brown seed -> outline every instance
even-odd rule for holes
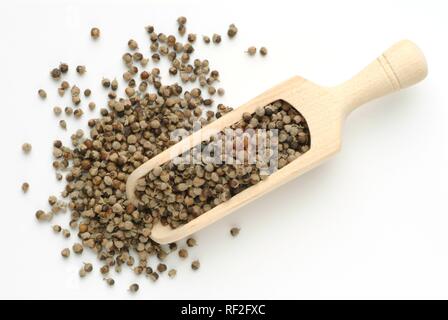
[[[180,249],[178,253],[179,255],[179,257],[183,258],[187,258],[188,256],[188,251],[185,249]]]
[[[187,38],[190,43],[194,43],[195,42],[197,38],[196,34],[189,33]]]
[[[87,97],[89,97],[91,94],[91,90],[89,89],[85,89],[84,91],[84,95]]]
[[[232,229],[231,227],[230,234],[234,237],[235,237],[239,234],[240,230],[240,228],[234,227]]]
[[[189,247],[193,247],[197,245],[197,243],[195,239],[194,238],[191,238],[187,239],[186,243],[188,246]]]
[[[63,229],[62,232],[63,237],[68,238],[72,235],[71,234],[69,230],[65,229]]]
[[[165,272],[167,269],[167,268],[166,264],[160,263],[159,263],[157,267],[157,271],[161,273]]]
[[[116,281],[112,278],[104,278],[104,279],[109,286],[114,286],[115,282]]]
[[[256,47],[252,46],[248,48],[246,52],[250,55],[252,56],[255,55],[257,50]]]
[[[61,74],[61,70],[60,72],[59,68],[55,68],[51,70],[50,74],[52,78],[56,80],[60,79]]]
[[[238,30],[238,29],[234,24],[230,24],[228,29],[227,33],[230,38],[232,38],[237,34]]]
[[[70,250],[67,248],[66,248],[62,250],[61,253],[62,257],[67,258],[70,256]]]
[[[83,75],[86,71],[86,67],[83,65],[78,65],[76,68],[77,73],[81,75]]]
[[[85,272],[89,273],[93,271],[93,265],[90,263],[84,263],[83,270],[84,268]]]
[[[27,193],[29,189],[29,183],[25,182],[24,182],[21,187],[22,191],[25,193]]]
[[[222,41],[220,40],[222,40],[220,35],[215,33],[214,35],[213,33],[212,39],[213,43],[218,44]]]
[[[83,246],[80,244],[79,243],[75,243],[72,248],[73,252],[76,254],[82,254],[83,250]]]
[[[187,18],[183,16],[181,16],[177,18],[177,21],[179,25],[183,25],[187,23]]]
[[[61,120],[59,121],[59,125],[62,129],[66,129],[67,127],[66,121],[65,120]]]
[[[93,111],[96,107],[96,104],[94,102],[90,102],[88,105],[88,108]]]
[[[170,278],[174,278],[175,277],[177,273],[176,269],[172,269],[168,271],[168,275]]]
[[[53,231],[57,233],[60,233],[62,229],[59,225],[53,225],[52,228]]]
[[[22,145],[22,149],[25,154],[29,154],[30,153],[32,149],[32,145],[29,143],[25,143]]]
[[[133,284],[131,284],[129,288],[129,291],[132,293],[136,293],[139,289],[139,285],[135,283]]]
[[[68,64],[64,63],[60,63],[59,68],[59,69],[61,72],[62,73],[67,73],[69,69],[69,68]]]
[[[191,268],[194,270],[198,270],[200,268],[200,264],[199,260],[194,260],[191,264]]]
[[[87,273],[84,268],[81,268],[78,273],[80,274],[78,275],[82,278],[84,278],[87,274]]]
[[[43,99],[45,99],[47,96],[47,94],[45,90],[41,89],[39,89],[38,92],[39,97]]]
[[[55,106],[53,109],[53,113],[57,116],[60,116],[62,112],[62,110],[59,106]]]
[[[219,96],[223,96],[225,94],[225,90],[223,88],[219,88],[217,91],[217,92]]]
[[[210,42],[211,41],[209,36],[204,35],[203,38],[204,43],[209,44]]]
[[[138,49],[138,43],[134,40],[132,39],[128,41],[128,45],[129,49],[134,50]]]
[[[102,275],[109,273],[109,266],[107,265],[103,265],[100,269],[101,274],[104,274]]]
[[[94,39],[98,39],[100,36],[100,32],[99,28],[95,27],[93,27],[90,32],[92,38]]]
[[[261,47],[260,49],[260,53],[262,56],[266,56],[268,52],[266,47]]]

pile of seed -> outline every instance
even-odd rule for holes
[[[168,162],[151,170],[147,175],[138,181],[135,193],[141,204],[142,208],[150,210],[153,219],[158,219],[164,224],[175,228],[190,221],[264,179],[268,178],[268,175],[260,174],[261,165],[266,163],[258,162],[254,164],[248,163],[247,151],[249,142],[245,140],[245,149],[241,155],[242,164],[226,164],[225,159],[221,158],[222,164],[213,164],[213,159],[200,159],[204,162],[200,164],[191,164]],[[278,148],[278,169],[282,168],[310,149],[310,139],[308,127],[304,119],[299,112],[286,102],[279,100],[267,106],[258,108],[254,114],[245,113],[240,121],[231,126],[232,130],[243,129],[277,129],[278,136],[273,141],[268,140],[268,144],[276,143]],[[225,136],[221,135],[220,145],[225,146]],[[210,146],[210,140],[203,145]],[[230,147],[235,148],[233,141]],[[216,146],[217,141],[212,141]],[[232,150],[233,155],[237,150]]]
[[[190,258],[187,249],[196,245],[194,238],[187,239],[183,248],[174,243],[164,247],[151,240],[150,236],[153,225],[160,222],[174,226],[202,213],[210,206],[215,206],[221,200],[215,193],[205,198],[194,189],[195,196],[188,196],[191,185],[183,180],[168,188],[174,192],[158,200],[157,210],[146,202],[136,207],[126,199],[125,187],[128,176],[139,166],[177,142],[170,139],[170,134],[176,130],[181,129],[191,132],[196,121],[205,126],[233,109],[215,101],[226,92],[216,85],[220,82],[220,72],[212,69],[208,60],[199,57],[194,46],[197,40],[196,34],[187,32],[187,18],[178,17],[178,35],[159,33],[153,25],[145,27],[149,44],[139,45],[136,40],[130,39],[127,43],[128,50],[120,57],[125,69],[122,78],[126,85],[121,89],[117,78],[104,78],[100,81],[109,98],[101,104],[100,117],[88,120],[89,131],[78,130],[71,135],[71,145],[64,145],[59,139],[53,142],[53,165],[57,180],[64,181],[65,185],[60,198],[53,196],[48,197],[49,210],[37,210],[35,216],[40,221],[51,221],[55,215],[68,211],[71,216],[67,226],[53,225],[51,230],[67,239],[74,233],[78,237],[78,241],[60,251],[62,257],[69,258],[71,254],[82,255],[85,248],[93,250],[102,264],[98,269],[107,285],[112,286],[116,283],[111,276],[112,271],[119,273],[123,266],[131,267],[136,274],[141,274],[156,282],[165,271],[169,278],[175,278],[177,271],[163,263],[168,255],[175,252],[182,261]],[[52,110],[63,130],[67,129],[66,119],[72,117],[80,119],[85,115],[85,107],[95,111],[97,104],[91,100],[92,92],[89,88],[80,88],[64,79],[71,69],[67,63],[62,63],[50,70],[50,76],[57,85],[57,94],[61,97],[69,93],[71,104],[65,107],[53,106]],[[220,168],[204,166],[202,178],[194,171],[196,178],[191,175],[191,183],[202,188],[209,188],[213,185],[230,186],[230,181]],[[282,122],[289,114],[291,124],[297,124],[302,132],[308,133],[303,120],[299,121],[290,113],[295,110],[275,102],[271,107],[270,121]],[[223,194],[234,195],[237,191],[254,184],[256,169],[248,169],[249,179],[238,180],[239,186]],[[176,218],[170,206],[173,193],[177,204],[182,194],[187,214],[185,219],[183,210]],[[294,153],[287,156],[284,164],[305,151],[308,142],[300,142]],[[86,262],[79,268],[79,277],[85,277],[94,270],[93,264]],[[203,36],[204,43],[222,44],[224,38],[215,32],[211,37]],[[229,40],[237,35],[238,28],[232,23],[226,32]],[[90,35],[94,41],[100,41],[100,28],[91,28]],[[78,76],[85,76],[87,69],[83,64],[73,68]],[[169,70],[162,70],[157,66],[162,58],[169,62]],[[175,167],[168,177],[176,181],[175,176],[181,174],[181,168]],[[258,119],[262,127],[267,116],[249,115],[253,119]],[[191,260],[191,269],[198,270],[200,266],[199,260]],[[48,95],[46,90],[38,89],[38,96],[45,100]],[[24,153],[31,153],[31,144],[25,143],[22,147]],[[130,292],[137,292],[140,286],[134,282],[129,288]],[[21,188],[26,193],[30,188],[26,181]],[[240,230],[233,227],[230,235],[235,236]],[[189,187],[181,191],[180,183],[187,183]],[[156,183],[155,179],[148,178],[144,183]],[[160,178],[169,167],[162,166]],[[153,256],[158,258],[150,260],[156,265],[151,266],[148,259]],[[236,125],[244,127],[247,119]],[[187,90],[183,88],[184,84],[192,88]],[[209,108],[216,105],[216,112]],[[198,183],[198,179],[203,179],[204,183]],[[147,191],[140,191],[141,196]]]
[[[173,243],[168,246],[162,246],[150,239],[151,228],[162,219],[158,212],[145,205],[136,207],[126,199],[125,186],[128,176],[139,166],[175,143],[170,138],[170,133],[180,128],[192,133],[194,123],[208,124],[233,109],[215,101],[215,97],[224,95],[224,89],[216,87],[221,73],[211,69],[209,61],[198,57],[194,46],[196,35],[192,33],[188,34],[185,41],[181,40],[186,32],[187,19],[181,16],[178,20],[178,35],[160,33],[152,25],[145,28],[148,35],[149,49],[147,44],[139,45],[133,38],[127,42],[128,50],[121,57],[125,70],[122,77],[126,84],[121,95],[117,79],[102,78],[101,83],[109,98],[100,110],[100,117],[88,120],[89,132],[78,130],[71,136],[71,147],[58,140],[53,142],[53,166],[56,171],[56,178],[66,183],[60,198],[51,195],[48,200],[50,210],[38,210],[35,215],[39,221],[51,221],[55,215],[68,211],[71,217],[66,228],[56,225],[51,226],[54,232],[68,239],[74,232],[80,240],[60,251],[63,258],[69,258],[71,254],[82,255],[85,248],[93,250],[101,262],[99,271],[107,284],[111,286],[116,282],[111,276],[111,271],[120,272],[123,265],[131,267],[136,274],[142,274],[155,282],[164,271],[173,279],[178,272],[163,263],[167,256],[177,250],[177,244]],[[71,69],[67,63],[61,63],[50,71],[50,75],[57,85],[57,94],[62,97],[69,92],[72,105],[64,107],[54,106],[52,110],[57,118],[68,117],[83,118],[85,106],[92,110],[96,109],[96,103],[89,100],[92,92],[89,88],[81,89],[75,84],[71,84],[63,78]],[[162,58],[169,61],[168,78],[161,80],[165,70],[159,70],[158,63]],[[91,263],[84,263],[79,270],[79,277],[86,277],[94,268]],[[185,260],[189,257],[187,249],[183,247],[178,250],[179,259]],[[102,34],[98,28],[92,28],[90,35],[96,42]],[[229,38],[236,36],[238,29],[232,23],[227,32]],[[86,66],[78,65],[74,69],[79,76],[83,76],[87,70]],[[218,44],[224,39],[218,34],[212,36],[213,43]],[[191,268],[196,271],[200,265],[199,260],[191,260]],[[196,241],[191,238],[185,242],[186,247],[196,246]],[[44,100],[47,96],[47,91],[39,88],[38,95]],[[61,129],[67,129],[66,119],[58,119]],[[157,257],[158,263],[150,267],[149,260],[151,256]],[[25,153],[30,153],[31,145],[27,143],[22,146]],[[132,284],[129,291],[136,292],[139,285]],[[30,185],[25,182],[21,188],[25,193]],[[193,89],[185,90],[179,83],[187,84]],[[214,105],[218,108],[216,113],[209,108]]]

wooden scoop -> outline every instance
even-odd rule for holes
[[[421,50],[411,41],[405,40],[397,43],[381,55],[356,76],[350,80],[336,87],[322,87],[300,77],[294,77],[267,91],[176,144],[145,163],[136,169],[128,178],[126,188],[128,199],[134,203],[138,203],[134,192],[138,179],[144,176],[155,167],[165,163],[240,120],[244,112],[253,113],[259,107],[263,107],[277,100],[282,99],[290,104],[300,112],[307,122],[310,129],[311,145],[308,151],[286,166],[270,175],[267,179],[256,184],[235,195],[230,199],[208,211],[190,222],[175,229],[159,224],[155,225],[152,231],[151,238],[158,243],[167,244],[184,238],[224,217],[233,211],[267,193],[318,165],[338,151],[341,145],[341,128],[343,121],[349,113],[359,106],[369,101],[410,86],[417,83],[425,78],[427,74],[427,63]]]

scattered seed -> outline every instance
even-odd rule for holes
[[[246,52],[250,55],[252,56],[255,55],[257,50],[256,47],[252,46],[248,48]]]
[[[204,35],[203,38],[204,43],[209,44],[211,41],[209,36]]]
[[[159,263],[157,267],[157,271],[161,273],[165,272],[167,269],[167,268],[166,264],[160,263]]]
[[[93,271],[93,265],[90,263],[84,263],[83,270],[84,268],[85,272],[89,273]]]
[[[94,109],[95,111],[96,106],[97,105],[93,102],[91,102],[88,104],[88,108],[93,111]]]
[[[115,282],[115,280],[111,278],[104,278],[104,282],[105,280],[106,282],[109,286],[114,286]]]
[[[139,289],[139,285],[135,283],[133,284],[131,284],[129,288],[129,291],[132,293],[136,293]]]
[[[75,243],[72,248],[73,252],[76,254],[82,254],[83,250],[83,246],[80,244],[79,243]]]
[[[185,249],[180,249],[178,253],[179,255],[179,257],[183,258],[187,258],[188,256],[188,251]]]
[[[25,143],[22,145],[22,149],[25,154],[29,154],[30,153],[32,149],[32,145],[29,143]]]
[[[69,68],[68,64],[64,63],[60,63],[59,68],[60,72],[65,74],[66,73],[68,72]]]
[[[57,116],[60,116],[62,112],[62,110],[59,106],[55,106],[53,109],[53,113]]]
[[[220,40],[222,40],[220,35],[215,33],[214,35],[213,33],[212,39],[213,43],[218,44],[222,41]]]
[[[52,228],[53,231],[57,233],[60,233],[62,229],[61,226],[57,225],[53,225]]]
[[[219,96],[223,96],[225,94],[225,90],[223,88],[219,88],[217,91],[217,92]]]
[[[67,258],[70,256],[70,250],[67,248],[66,248],[62,250],[61,253],[62,257]]]
[[[41,89],[39,89],[38,92],[39,97],[43,99],[47,98],[47,94],[45,90]]]
[[[232,38],[237,34],[238,30],[238,29],[234,24],[230,24],[228,29],[227,33],[230,38]]]
[[[231,227],[230,234],[234,237],[235,237],[239,234],[240,230],[240,228],[234,227],[232,229]]]
[[[200,268],[200,264],[199,260],[194,260],[191,264],[191,268],[194,270],[198,270]]]
[[[63,237],[68,238],[72,235],[71,234],[69,230],[65,229],[63,229],[62,232]]]
[[[86,71],[86,67],[83,65],[78,65],[76,68],[77,73],[81,75],[83,75]]]
[[[260,53],[262,56],[266,56],[268,52],[266,47],[261,47],[260,49]]]
[[[22,191],[25,193],[27,193],[29,189],[29,183],[25,182],[24,182],[21,187]]]
[[[61,70],[60,72],[59,68],[55,68],[51,70],[50,74],[53,79],[58,80],[60,79],[61,75]]]
[[[177,274],[177,273],[176,269],[172,269],[168,271],[168,275],[170,278],[174,278]]]
[[[59,122],[59,126],[63,129],[65,130],[67,128],[67,124],[65,120],[60,120]]]
[[[194,238],[191,238],[187,239],[186,243],[188,246],[189,247],[193,247],[197,245],[197,243],[195,239]]]
[[[91,29],[90,33],[92,38],[94,39],[98,39],[100,36],[100,32],[99,28],[95,27]]]
[[[84,95],[87,97],[89,97],[91,94],[91,90],[89,89],[85,89],[84,91]]]

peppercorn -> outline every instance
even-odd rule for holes
[[[132,39],[128,41],[128,46],[130,50],[134,50],[138,49],[138,45],[136,41]]]
[[[80,244],[79,243],[75,243],[72,248],[73,252],[76,254],[82,254],[83,250],[83,246]]]
[[[57,233],[60,233],[62,229],[59,225],[53,225],[52,228],[53,231]]]
[[[84,268],[85,272],[89,273],[93,271],[93,265],[90,263],[84,263],[83,270]]]
[[[104,279],[109,286],[113,286],[115,284],[115,280],[112,278],[104,278]]]
[[[177,273],[176,269],[172,269],[168,271],[168,275],[170,278],[174,278],[175,277]]]
[[[220,40],[222,40],[220,35],[215,33],[214,35],[213,33],[212,39],[213,43],[218,44],[222,41]]]
[[[210,42],[211,41],[209,36],[204,35],[203,38],[204,43],[209,44]]]
[[[159,263],[157,267],[157,271],[161,273],[165,272],[167,269],[167,268],[166,264],[160,263]]]
[[[110,80],[106,78],[103,78],[101,82],[103,87],[105,88],[109,88],[111,84]]]

